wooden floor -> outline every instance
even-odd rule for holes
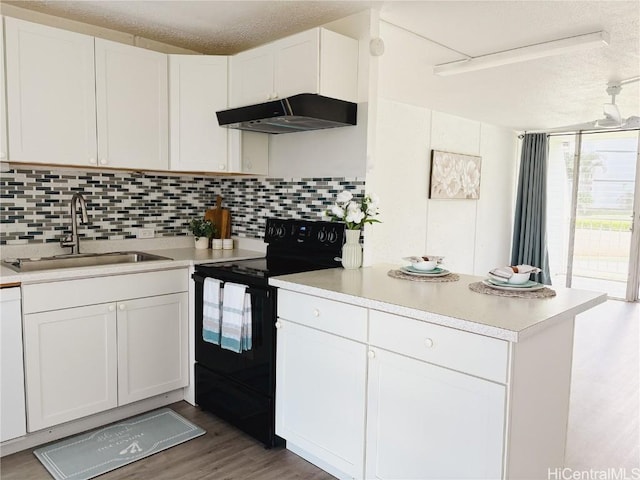
[[[611,301],[577,317],[576,327],[571,404],[567,447],[566,466],[576,470],[603,470],[609,468],[632,468],[640,466],[640,305]],[[182,401],[171,406],[177,412],[206,430],[208,434],[101,476],[99,480],[152,479],[181,480],[285,480],[302,479],[319,480],[333,477],[284,449],[265,450],[262,445],[213,416]],[[47,480],[51,478],[29,449],[0,459],[0,479],[5,480]]]
[[[576,470],[604,470],[608,468],[627,468],[627,474],[631,477],[631,468],[640,468],[640,304],[617,301],[610,301],[578,316],[576,322],[569,423],[566,456],[566,465]]]
[[[178,402],[170,406],[173,410],[207,431],[204,435],[98,477],[101,480],[201,480],[224,480],[228,479],[265,480],[304,479],[313,480],[323,480],[335,478],[285,449],[266,450],[260,443],[210,414],[185,402]],[[51,480],[51,476],[32,453],[32,449],[5,457],[0,460],[0,479],[5,480]]]

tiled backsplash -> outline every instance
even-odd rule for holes
[[[89,224],[79,226],[79,232],[83,238],[95,240],[111,240],[135,238],[137,228],[154,228],[156,236],[188,235],[188,221],[214,205],[217,194],[223,197],[223,206],[230,209],[232,217],[232,236],[262,238],[266,217],[271,216],[317,220],[320,213],[333,203],[336,194],[348,188],[356,195],[364,193],[364,180],[356,178],[307,178],[293,179],[271,178],[169,176],[128,172],[83,172],[63,170],[50,170],[13,169],[0,175],[0,245],[55,242],[70,231],[70,199],[74,192],[82,192],[88,203]]]

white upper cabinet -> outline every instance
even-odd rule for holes
[[[227,171],[227,141],[228,129],[218,125],[216,112],[227,108],[228,56],[180,55],[169,55],[170,134],[170,171],[197,171],[202,172]]]
[[[10,160],[22,162],[87,165],[96,160],[96,129],[94,51],[94,37],[5,17],[6,46],[7,98]]]
[[[271,100],[274,88],[273,79],[274,62],[273,49],[272,45],[268,45],[232,56],[230,61],[231,71],[230,75],[231,79],[229,93],[230,106],[233,107],[263,102]]]
[[[152,170],[168,170],[168,100],[167,55],[127,45],[95,38],[96,89],[98,138],[98,162],[100,166],[119,168],[136,168]]]
[[[7,17],[5,21],[6,39],[7,105],[9,160],[19,162],[159,170],[168,170],[168,107],[167,58],[164,54]]]
[[[268,174],[268,136],[260,133],[246,132],[220,127],[217,120],[216,112],[228,108],[228,56],[169,55],[170,139],[170,170],[177,171],[240,173],[263,175]]]
[[[4,26],[3,17],[0,17],[0,161],[7,160],[8,156],[7,141],[6,116],[6,99],[5,76],[5,70],[4,59],[5,55],[4,42]]]
[[[315,93],[350,101],[357,101],[358,41],[323,28],[315,28],[251,50],[238,54],[231,58],[231,70],[230,103],[232,107],[264,102],[301,93]]]
[[[257,175],[268,175],[269,146],[269,135],[261,133],[228,129],[228,168],[230,172]]]

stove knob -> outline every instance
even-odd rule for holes
[[[324,242],[327,238],[327,232],[326,232],[323,227],[318,233],[317,238],[320,242]]]
[[[283,238],[285,237],[286,231],[285,227],[284,226],[280,226],[279,228],[278,226],[277,233],[278,237]]]
[[[327,239],[329,243],[335,243],[337,239],[337,233],[334,231],[330,231],[327,236]]]

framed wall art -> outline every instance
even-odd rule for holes
[[[480,189],[481,157],[434,150],[432,150],[431,155],[430,181],[429,196],[430,199],[479,199]]]

